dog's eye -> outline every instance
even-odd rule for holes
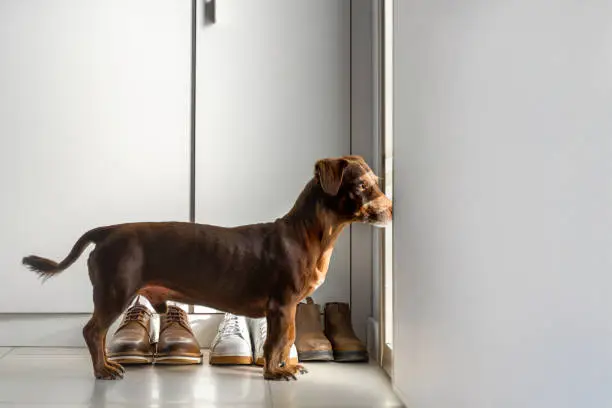
[[[367,188],[367,184],[365,182],[361,182],[359,185],[359,189],[361,190],[365,190]]]

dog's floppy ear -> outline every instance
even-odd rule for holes
[[[338,192],[342,182],[344,172],[349,162],[343,158],[331,158],[327,159],[318,160],[315,165],[315,175],[316,179],[321,186],[325,193],[335,196]]]

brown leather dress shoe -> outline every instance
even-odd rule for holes
[[[312,298],[308,297],[305,303],[299,303],[297,307],[295,322],[296,326],[296,339],[295,343],[298,355],[300,361],[328,361],[333,359],[332,345],[325,335],[322,326],[319,305],[315,304]]]
[[[150,325],[151,313],[144,305],[136,304],[126,311],[122,322],[107,345],[107,353],[109,360],[114,361],[120,364],[149,364],[153,362],[154,354],[154,348],[150,341]]]
[[[368,355],[366,347],[357,337],[354,332],[351,322],[351,315],[348,303],[332,302],[325,305],[325,332],[332,345],[335,361],[344,362],[368,361]]]
[[[155,360],[156,364],[201,364],[203,359],[202,353],[199,345],[189,325],[187,313],[179,307],[172,305],[168,305],[168,310],[166,314],[160,316],[160,327],[159,340],[157,346],[157,352]]]

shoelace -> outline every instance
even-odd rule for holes
[[[240,327],[239,321],[237,316],[233,315],[228,315],[225,319],[225,323],[223,327],[223,334],[228,335],[238,335],[242,337],[242,331]]]
[[[161,325],[159,334],[163,333],[167,329],[174,325],[172,323],[177,323],[184,328],[188,332],[192,333],[191,325],[189,325],[187,313],[182,309],[178,307],[174,306],[169,306],[167,312],[160,322]]]
[[[148,312],[145,307],[137,306],[131,308],[125,313],[124,318],[124,323],[128,322],[129,321],[141,321],[143,318]]]
[[[188,323],[187,319],[187,315],[185,311],[177,307],[169,307],[166,316],[166,322],[168,323],[172,323],[174,322],[187,325]]]
[[[259,326],[259,331],[260,339],[264,341],[267,335],[267,321],[265,320],[263,320],[261,324]]]

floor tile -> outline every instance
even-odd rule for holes
[[[207,404],[201,405],[197,402],[192,405],[177,404],[157,403],[150,405],[144,405],[140,403],[114,404],[109,404],[102,402],[93,401],[86,404],[31,404],[27,403],[23,404],[19,403],[0,403],[0,408],[144,408],[149,407],[161,408],[165,407],[174,408],[188,407],[192,408],[244,408],[271,407],[271,405],[242,404],[238,405],[230,404]]]
[[[55,357],[60,358],[63,356],[84,356],[89,357],[89,353],[86,348],[70,347],[61,348],[59,347],[55,348],[47,347],[13,347],[11,354],[12,357],[19,356],[25,357],[30,356],[36,357],[37,356],[43,356],[51,358]]]
[[[56,404],[60,406],[136,406],[140,407],[155,406],[228,406],[247,403],[252,405],[267,407],[271,406],[271,399],[260,369],[255,367],[230,367],[226,368],[212,367],[205,363],[198,366],[160,366],[128,367],[125,379],[117,381],[96,381],[93,377],[90,359],[86,349],[16,349],[4,358],[0,359],[0,403],[16,406],[20,404]]]
[[[328,362],[305,364],[310,373],[299,376],[297,381],[289,382],[270,382],[274,407],[292,408],[297,407],[402,407],[401,403],[393,392],[389,381],[380,368],[372,364],[356,363],[358,364]]]
[[[310,373],[299,377],[299,381],[285,382],[268,382],[263,379],[261,368],[253,366],[215,367],[208,365],[206,354],[204,364],[196,366],[150,366],[128,367],[125,379],[117,381],[100,381],[93,378],[90,358],[86,349],[74,348],[14,348],[0,359],[0,408],[11,407],[46,408],[61,407],[70,408],[95,407],[122,408],[139,407],[273,407],[369,407],[402,406],[392,392],[388,380],[379,368],[368,364],[311,363],[306,365]]]

